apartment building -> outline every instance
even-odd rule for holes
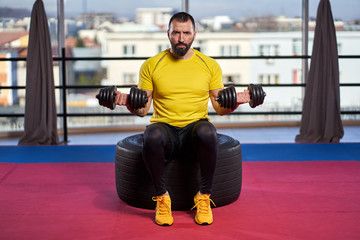
[[[213,57],[222,56],[294,56],[301,55],[301,32],[297,31],[290,32],[199,32],[193,46],[205,54]],[[222,68],[224,83],[246,84],[250,83],[261,84],[302,84],[302,59],[268,59],[221,59],[217,60]],[[166,32],[118,32],[105,34],[106,43],[103,54],[108,57],[147,57],[152,56],[169,47],[169,43]],[[128,61],[108,61],[105,65],[107,72],[107,84],[136,84],[138,80],[138,72],[144,60],[130,60]],[[280,109],[301,110],[303,88],[294,88],[268,88],[269,93],[266,99],[266,103],[263,107],[272,110]],[[359,54],[360,46],[357,42],[360,37],[360,32],[339,31],[337,34],[339,50],[339,55]],[[353,66],[360,65],[360,59],[340,59],[339,62],[341,83],[353,83],[357,81],[360,74],[360,69]],[[347,88],[343,87],[341,93],[342,106],[351,106],[356,102],[360,104],[360,97],[358,88]],[[309,56],[312,52],[313,32],[310,32],[309,49]]]

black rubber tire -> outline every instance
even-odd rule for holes
[[[119,198],[128,204],[135,207],[149,209],[155,209],[156,203],[151,199],[154,195],[154,189],[142,158],[143,134],[136,134],[128,137],[118,142],[116,149],[115,160],[115,172],[116,188]],[[217,207],[231,203],[237,200],[240,194],[242,185],[242,156],[240,143],[236,140],[226,135],[218,134],[219,146],[217,166],[215,172],[213,184],[213,193],[211,197]],[[199,189],[200,175],[199,166],[197,161],[183,161],[180,156],[175,156],[165,167],[165,180],[167,188],[171,196],[173,210],[190,210],[194,204],[193,197]]]

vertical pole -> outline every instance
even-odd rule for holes
[[[61,56],[62,60],[61,59],[62,65],[62,89],[63,107],[63,130],[64,144],[67,144],[68,142],[68,138],[67,119],[67,103],[66,92],[67,90],[66,85],[67,87],[66,80],[66,60],[65,62],[66,57],[65,52],[65,48],[62,48],[62,52]]]
[[[58,42],[59,48],[58,47],[59,56],[65,44],[64,23],[64,0],[58,0]]]
[[[303,0],[302,3],[302,55],[304,56],[308,56],[308,33],[309,13],[309,0]],[[308,69],[308,58],[303,58],[302,61],[302,82],[306,84],[307,83]]]
[[[189,13],[189,1],[187,0],[183,0],[182,9],[183,12],[185,12]]]
[[[65,20],[64,13],[64,0],[58,0],[58,51],[59,57],[60,55],[62,59],[59,63],[59,69],[61,69],[59,72],[59,76],[60,82],[58,83],[62,85],[62,91],[60,95],[60,102],[62,103],[64,116],[63,117],[63,127],[62,125],[63,133],[63,141],[66,145],[68,141],[67,137],[67,133],[66,104],[66,75],[65,56],[66,58],[65,51],[65,43],[64,18]]]

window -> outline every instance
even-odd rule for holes
[[[169,44],[159,44],[158,47],[158,51],[159,53],[171,47],[170,46]]]
[[[260,74],[259,77],[259,83],[262,84],[279,84],[279,75],[277,74]]]
[[[124,45],[123,48],[123,55],[126,56],[135,56],[136,52],[136,50],[135,45]]]
[[[259,48],[259,52],[261,56],[278,56],[279,54],[279,45],[275,44],[267,44],[265,45],[260,45]]]
[[[239,56],[240,54],[240,47],[237,45],[224,45],[222,46],[221,47],[221,56]]]
[[[260,45],[259,48],[259,52],[261,56],[278,56],[279,54],[279,45],[275,44],[267,44],[265,45]],[[270,58],[265,60],[267,64],[272,64],[274,63],[274,59],[273,59]]]
[[[232,74],[234,75],[223,75],[223,80],[224,84],[238,84],[240,83],[240,79],[241,79],[240,75],[236,74]]]
[[[293,50],[293,55],[296,56],[302,55],[302,40],[300,39],[293,39],[292,44],[293,44],[292,48],[293,48],[292,52]]]
[[[134,73],[124,73],[123,78],[124,76],[124,84],[136,84],[137,81],[136,76]]]

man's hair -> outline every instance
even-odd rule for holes
[[[195,22],[193,17],[189,14],[185,12],[179,12],[175,14],[171,17],[171,18],[169,22],[168,28],[170,29],[170,26],[173,20],[176,20],[180,22],[186,22],[190,19],[192,23],[194,29],[195,31]]]

